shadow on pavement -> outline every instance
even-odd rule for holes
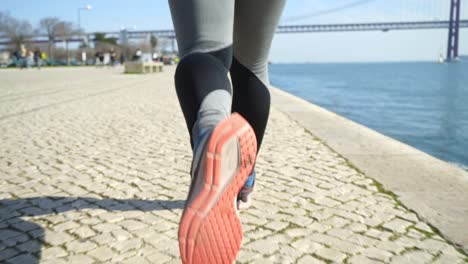
[[[26,216],[30,217],[53,214],[59,214],[64,212],[85,209],[102,209],[108,211],[125,211],[136,210],[145,212],[150,211],[180,209],[184,207],[185,200],[148,200],[126,199],[105,199],[69,197],[60,197],[49,196],[45,197],[38,197],[0,200],[0,263],[28,263],[32,264],[39,263],[41,256],[41,249],[44,242],[44,229],[37,224],[21,219]]]

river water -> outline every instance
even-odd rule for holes
[[[406,143],[431,155],[468,169],[468,61],[462,61],[457,63],[441,64],[428,62],[408,63],[354,63],[332,64],[276,64],[270,65],[270,77],[272,85],[311,102],[393,138]]]

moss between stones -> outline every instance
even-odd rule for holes
[[[407,229],[413,229],[424,235],[427,238],[429,238],[433,236],[435,234],[415,227],[410,227]]]
[[[322,257],[314,253],[310,255],[318,259],[323,261],[328,264],[328,263],[332,263],[332,261]]]

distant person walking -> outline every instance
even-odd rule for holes
[[[142,57],[142,53],[141,49],[137,49],[133,57],[133,60],[136,61],[140,61]]]
[[[119,57],[120,63],[122,65],[124,65],[126,59],[125,56],[124,52],[123,51],[120,55],[120,59]]]
[[[111,66],[115,66],[116,64],[116,57],[117,55],[115,51],[113,50],[115,49],[111,49],[110,52],[110,62]]]
[[[34,52],[34,62],[37,68],[40,69],[41,69],[42,63],[42,56],[41,52],[39,48],[36,48]]]
[[[191,169],[192,180],[179,229],[179,247],[183,263],[233,263],[239,250],[242,239],[242,229],[237,209],[247,207],[250,202],[255,180],[254,166],[258,150],[262,141],[269,114],[270,104],[268,69],[268,57],[272,39],[286,0],[256,0],[252,1],[232,0],[221,1],[213,0],[189,0],[185,1],[169,0],[170,7],[181,59],[175,74],[176,90],[190,136],[193,149],[193,159]],[[230,72],[232,86],[228,77]]]
[[[20,46],[19,55],[19,60],[20,68],[22,69],[26,68],[27,64],[27,51],[24,45],[25,44],[21,44]]]
[[[14,61],[17,68],[20,68],[21,66],[21,57],[20,50],[15,50],[13,54]]]
[[[42,63],[47,64],[47,61],[48,57],[46,52],[42,52],[41,55],[41,57]]]
[[[34,52],[32,50],[28,50],[27,52],[27,56],[26,60],[27,68],[32,68],[32,67],[34,64]]]
[[[95,54],[95,65],[98,66],[104,66],[104,53],[101,51],[97,51]]]

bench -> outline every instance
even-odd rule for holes
[[[132,61],[128,61],[130,62],[125,62],[124,66],[125,68],[125,73],[153,73],[162,72],[163,70],[163,64],[159,62],[146,62]]]

